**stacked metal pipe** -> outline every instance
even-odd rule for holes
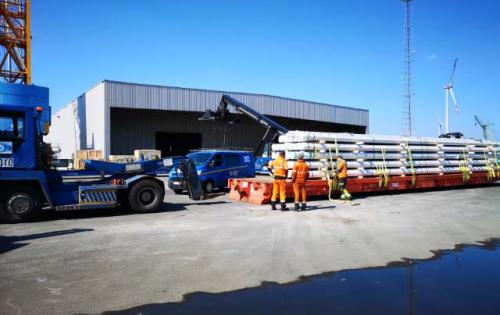
[[[494,175],[500,173],[500,143],[469,139],[458,139],[423,137],[414,137],[335,133],[296,131],[291,131],[279,137],[279,143],[272,145],[273,158],[277,156],[277,151],[285,151],[289,168],[293,168],[298,153],[302,153],[311,170],[311,178],[323,178],[336,167],[336,155],[340,155],[347,161],[349,177],[391,175],[408,175],[454,173],[490,172]]]

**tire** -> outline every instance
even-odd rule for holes
[[[130,190],[127,197],[127,206],[135,212],[140,213],[144,213],[157,211],[163,202],[164,196],[164,191],[160,185],[154,180],[148,179],[144,179],[134,184]]]
[[[177,194],[182,194],[183,192],[183,190],[181,189],[173,189],[174,193]]]
[[[41,213],[40,197],[37,189],[27,185],[23,185],[21,186],[16,186],[8,188],[0,194],[0,218],[5,221],[11,223],[15,223],[35,220]]]
[[[212,193],[214,190],[214,185],[213,181],[209,179],[210,180],[206,180],[203,184],[203,191],[206,193]]]

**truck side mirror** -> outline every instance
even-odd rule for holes
[[[48,122],[44,122],[43,131],[42,130],[43,135],[48,135],[49,133],[50,127],[50,123]]]

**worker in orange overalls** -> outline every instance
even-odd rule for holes
[[[288,173],[288,168],[285,156],[285,152],[281,151],[276,159],[268,163],[268,167],[274,176],[271,202],[272,210],[276,210],[276,203],[279,192],[279,194],[281,205],[281,211],[285,211],[289,209],[286,206],[286,180]]]
[[[303,154],[299,153],[297,156],[297,163],[293,166],[292,179],[293,187],[295,202],[295,211],[306,210],[307,194],[306,187],[306,183],[309,177],[309,166],[305,163]],[[300,200],[302,203],[301,207],[299,207]]]
[[[340,154],[337,157],[337,170],[338,184],[338,188],[341,193],[341,199],[346,200],[350,200],[351,198],[351,194],[347,191],[346,187],[347,179],[347,163]]]

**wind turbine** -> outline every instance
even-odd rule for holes
[[[450,132],[449,129],[449,97],[451,96],[452,100],[454,104],[455,110],[458,115],[459,111],[459,110],[457,102],[454,94],[453,87],[455,71],[457,62],[457,58],[455,58],[455,59],[450,77],[448,84],[444,87],[445,91],[445,132],[446,134]]]

